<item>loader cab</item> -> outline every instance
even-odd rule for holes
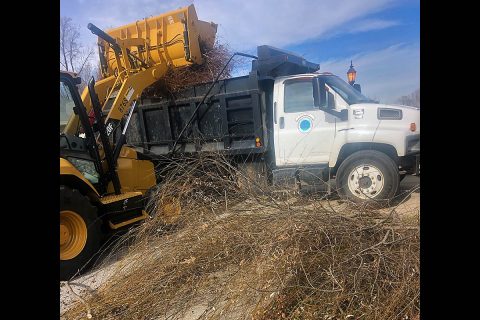
[[[60,82],[60,132],[64,132],[63,131],[69,119],[73,112],[74,104],[70,91],[68,87],[64,82]]]
[[[77,77],[75,73],[66,72],[60,71],[60,89],[59,93],[60,99],[60,132],[61,136],[68,136],[63,132],[68,122],[72,120],[74,116],[78,114],[81,108],[83,108],[83,104],[79,95],[77,85],[81,83],[81,78]],[[76,134],[67,134],[73,138],[71,139],[80,138],[85,138],[83,127],[80,120],[77,127]],[[74,145],[79,143],[83,145],[84,141],[78,141]]]
[[[81,83],[82,79],[72,72],[60,71],[60,134],[64,130],[66,125],[74,113],[74,108],[79,106],[81,104],[81,100],[77,98],[78,92],[77,86]]]
[[[91,129],[88,125],[84,126],[85,120],[88,121],[88,117],[78,92],[77,85],[81,83],[81,78],[72,73],[60,71],[60,76],[60,141],[60,157],[71,163],[82,175],[86,179],[97,189],[101,189],[100,180],[100,162],[95,159],[92,155],[92,147],[94,139],[86,139],[85,134],[86,130]],[[80,119],[78,127],[77,134],[64,134],[63,130],[68,122],[76,113]],[[94,137],[92,132],[89,137]]]

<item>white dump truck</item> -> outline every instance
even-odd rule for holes
[[[267,173],[268,182],[275,185],[293,184],[301,188],[322,185],[335,178],[339,196],[356,201],[390,199],[395,196],[400,182],[406,174],[419,174],[420,158],[420,109],[415,107],[381,104],[363,95],[355,88],[334,74],[318,71],[320,66],[292,53],[268,46],[259,46],[258,55],[252,62],[252,71],[246,76],[231,78],[190,87],[168,98],[146,98],[142,100],[132,117],[126,141],[138,151],[154,159],[172,153],[222,152],[243,165],[259,168]]]

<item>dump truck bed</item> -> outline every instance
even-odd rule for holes
[[[176,148],[180,152],[186,153],[207,152],[220,152],[233,155],[246,154],[256,154],[266,152],[273,143],[271,118],[273,110],[272,97],[273,84],[276,77],[312,72],[319,70],[319,65],[307,61],[303,58],[287,51],[267,46],[257,47],[258,59],[252,61],[252,69],[249,75],[221,80],[215,85],[205,103],[199,109],[189,130],[184,133]],[[212,83],[199,84],[176,93],[174,97],[161,99],[148,99],[141,101],[134,113],[127,134],[127,143],[137,147],[140,152],[154,156],[160,156],[168,154],[172,149],[181,132]]]
[[[259,87],[259,83],[254,75],[250,75],[222,80],[215,85],[205,104],[201,106],[190,127],[179,141],[176,149],[180,152],[189,153],[208,151],[224,152],[232,154],[263,153],[267,145],[267,133],[265,91]],[[169,153],[180,133],[190,118],[196,107],[210,87],[211,82],[191,87],[178,93],[174,99],[148,99],[139,104],[132,118],[127,135],[128,144],[142,148],[142,152],[154,155],[163,155]],[[259,147],[256,140],[260,143]]]

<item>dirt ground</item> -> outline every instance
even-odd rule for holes
[[[70,282],[69,287],[63,283],[60,283],[60,317],[75,303],[81,303],[79,297],[85,297],[88,295],[95,295],[95,290],[108,279],[115,267],[120,261],[102,261],[103,268],[88,273]],[[405,219],[414,219],[419,222],[420,214],[420,194],[419,189],[413,192],[412,188],[418,187],[420,182],[418,177],[406,177],[400,187],[399,195],[401,195],[402,200],[396,202],[392,207],[381,209],[380,212],[387,214],[394,210],[398,218]],[[205,304],[200,303],[189,310],[185,310],[182,320],[194,320],[209,313],[209,307]],[[337,212],[345,208],[346,204],[338,200],[331,200],[329,201],[323,200],[325,206],[330,206]],[[291,199],[294,203],[297,200]],[[218,276],[222,276],[220,272]],[[241,206],[241,203],[236,206]]]

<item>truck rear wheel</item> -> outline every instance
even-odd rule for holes
[[[351,200],[355,202],[376,202],[393,198],[397,191],[400,183],[398,168],[394,161],[384,153],[374,150],[363,150],[354,153],[347,157],[342,163],[338,169],[336,178],[337,182],[337,187],[340,197]]]
[[[101,221],[97,219],[97,208],[92,205],[87,197],[83,195],[77,190],[61,185],[60,188],[60,280],[68,280],[76,274],[78,270],[86,265],[94,254],[99,248],[101,236]]]

